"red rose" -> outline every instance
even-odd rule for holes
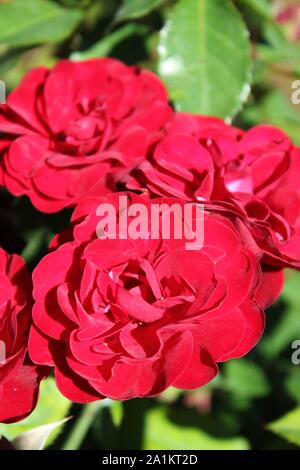
[[[44,212],[55,212],[69,206],[73,206],[97,183],[101,185],[101,190],[105,192],[106,174],[117,168],[130,166],[138,159],[145,156],[148,147],[158,138],[161,129],[172,114],[164,87],[157,77],[149,71],[142,71],[136,67],[128,67],[115,59],[98,59],[77,63],[66,60],[60,62],[51,70],[40,68],[32,70],[9,96],[6,105],[0,106],[0,132],[6,134],[0,148],[2,155],[2,183],[16,196],[27,195],[35,207]]]
[[[34,325],[31,330],[29,344],[31,358],[35,363],[54,366],[57,385],[61,392],[72,401],[87,402],[105,397],[116,399],[127,399],[158,394],[169,386],[188,389],[196,388],[210,381],[217,374],[217,363],[246,354],[258,342],[264,327],[264,314],[256,299],[265,304],[267,288],[262,277],[258,259],[244,242],[247,234],[250,246],[251,235],[245,230],[242,237],[230,220],[213,211],[204,213],[204,247],[197,251],[187,251],[183,239],[153,239],[148,233],[148,239],[100,239],[95,235],[101,217],[95,213],[101,203],[110,203],[118,210],[118,198],[125,193],[116,193],[103,198],[94,198],[84,201],[74,212],[75,223],[72,240],[57,247],[59,236],[53,243],[52,252],[42,259],[33,274],[35,303],[33,311]],[[143,203],[148,211],[153,203],[178,204],[183,208],[183,203],[173,197],[154,200],[128,193],[129,203]],[[69,233],[65,233],[61,240],[66,241]],[[163,218],[168,210],[163,209]]]
[[[265,255],[264,262],[272,266],[282,267],[287,266],[300,268],[300,149],[295,147],[284,133],[273,127],[260,125],[246,132],[241,131],[224,123],[218,119],[177,114],[172,124],[168,126],[167,135],[156,147],[148,159],[129,171],[120,172],[115,175],[115,180],[124,183],[128,189],[136,189],[147,188],[152,196],[175,196],[186,200],[209,201],[218,202],[228,209],[234,211],[244,217],[254,236],[256,242]]]
[[[0,422],[13,422],[23,419],[32,411],[36,404],[40,380],[45,376],[46,369],[33,365],[27,355],[27,346],[31,315],[32,301],[31,293],[32,289],[31,276],[22,259],[16,255],[8,255],[4,250],[0,249]]]

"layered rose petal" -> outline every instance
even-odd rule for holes
[[[300,269],[300,150],[294,146],[289,138],[281,130],[265,125],[257,126],[245,132],[228,125],[219,119],[178,113],[166,127],[166,135],[155,148],[153,152],[148,153],[147,159],[128,169],[114,173],[113,179],[116,186],[126,187],[131,190],[148,191],[151,197],[162,195],[179,197],[184,200],[214,202],[222,205],[238,215],[242,214],[261,252],[264,267],[280,269],[287,266]]]
[[[18,255],[9,255],[0,248],[0,422],[10,423],[23,419],[34,409],[37,400],[40,381],[49,373],[47,368],[35,366],[28,358],[27,349],[28,336],[31,322],[32,299],[31,294],[32,286],[30,274],[23,260]]]
[[[47,374],[47,370],[38,366],[31,365],[23,365],[16,373],[6,380],[0,386],[0,395],[1,399],[0,412],[0,422],[9,423],[15,422],[23,419],[31,413],[35,407],[37,402],[40,382]]]
[[[153,203],[160,205],[159,221],[164,221],[170,208],[177,202],[182,211],[175,223],[192,223],[198,212],[193,212],[188,221],[184,221],[184,202],[173,198],[160,198],[152,201],[145,197],[124,193],[116,193],[103,197],[89,197],[77,208],[73,217],[73,236],[70,230],[67,237],[57,237],[49,255],[42,259],[33,274],[35,303],[33,316],[35,324],[31,331],[29,346],[31,357],[37,364],[54,365],[57,384],[62,393],[70,399],[82,403],[105,397],[124,400],[130,398],[156,395],[168,387],[193,388],[203,385],[213,379],[218,370],[217,362],[244,355],[258,342],[264,327],[264,315],[257,301],[263,296],[259,289],[268,279],[262,277],[259,258],[250,248],[254,243],[247,228],[240,230],[235,223],[211,206],[204,210],[204,246],[192,251],[187,250],[185,237],[177,238],[170,230],[170,238],[164,236],[161,225],[158,239],[152,239],[148,220],[144,239],[125,237],[124,220],[124,196],[128,199],[127,210],[133,204],[143,204],[150,215]],[[111,204],[115,211],[116,224],[112,238],[97,238],[99,223],[103,218],[100,204]],[[270,295],[276,296],[281,282],[278,278],[278,285]],[[133,223],[133,210],[126,223]],[[261,299],[264,304],[271,301],[270,297]]]
[[[46,213],[56,212],[66,207],[75,206],[78,201],[95,187],[97,193],[109,191],[111,176],[115,171],[131,167],[145,158],[147,151],[161,137],[164,126],[173,117],[164,86],[155,75],[148,71],[142,71],[135,67],[129,67],[114,59],[97,59],[84,62],[60,61],[52,70],[37,68],[27,74],[20,84],[7,99],[7,105],[0,105],[0,131],[5,136],[0,148],[1,156],[0,182],[14,195],[27,195],[35,207]]]

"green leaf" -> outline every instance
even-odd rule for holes
[[[48,442],[49,438],[54,431],[59,429],[61,426],[67,422],[69,418],[66,418],[60,421],[45,425],[36,427],[20,434],[12,441],[12,445],[14,446],[16,450],[43,450]]]
[[[92,3],[93,0],[60,0],[62,4],[68,7],[71,7],[84,8],[88,6]]]
[[[249,8],[256,14],[265,20],[273,20],[270,9],[270,4],[266,1],[268,0],[238,0],[238,3],[243,6],[245,6]]]
[[[135,34],[143,34],[146,30],[143,26],[135,23],[131,23],[133,24],[128,24],[118,29],[112,33],[102,39],[96,43],[89,49],[85,51],[80,52],[76,52],[71,55],[71,60],[83,60],[100,57],[104,57],[108,55],[115,46],[129,37]]]
[[[276,62],[285,63],[287,62],[296,65],[299,63],[299,59],[300,49],[299,43],[291,43],[285,35],[283,31],[277,23],[269,23],[264,24],[263,34],[266,44],[257,45],[258,56],[267,64]]]
[[[69,412],[72,403],[61,395],[58,391],[53,378],[51,377],[42,382],[41,385],[40,396],[37,408],[35,410],[29,417],[19,423],[6,425],[4,424],[0,424],[0,434],[11,440],[23,433],[36,427],[43,426],[48,424],[53,425],[53,422],[61,421],[66,417]],[[52,433],[50,443],[48,439],[48,445],[52,442],[59,432],[59,430]]]
[[[158,49],[159,57],[159,74],[166,83],[177,110],[219,116],[225,118],[229,118],[237,113],[247,98],[250,91],[251,68],[249,35],[245,25],[239,13],[228,0],[179,0],[173,9],[168,12],[165,25],[161,31]]]
[[[121,401],[114,401],[111,403],[110,410],[113,424],[117,427],[119,427],[121,424],[123,419],[124,413],[123,405]]]
[[[271,331],[269,335],[264,337],[259,345],[259,348],[265,356],[271,359],[277,356],[287,347],[291,346],[293,341],[300,338],[299,306],[300,302],[300,293],[299,289],[300,273],[287,271],[284,289],[281,298],[286,302],[287,306],[283,313],[276,324]],[[291,349],[291,355],[294,350]]]
[[[43,246],[47,244],[47,237],[48,231],[44,228],[40,228],[40,229],[29,231],[27,234],[25,230],[24,237],[28,240],[26,246],[21,254],[24,260],[29,263],[34,259],[39,252]]]
[[[82,410],[80,414],[77,418],[72,427],[68,436],[64,443],[62,450],[76,450],[80,448],[92,424],[103,408],[111,406],[112,400],[105,399],[88,403],[82,406]]]
[[[299,306],[300,302],[300,293],[299,289],[300,281],[300,273],[289,270],[290,271],[286,271],[285,278],[285,282],[284,289],[282,293],[282,298],[290,305],[295,306],[293,307]]]
[[[246,359],[232,360],[224,364],[224,385],[227,390],[242,399],[251,399],[264,397],[270,392],[270,388],[266,378],[262,370],[254,363]]]
[[[262,62],[266,64],[280,63],[284,64],[286,63],[292,66],[296,66],[299,62],[300,48],[295,43],[295,45],[291,43],[289,47],[280,47],[276,48],[264,45],[257,45],[257,51],[259,56]]]
[[[125,21],[140,18],[150,13],[154,10],[161,6],[166,0],[123,0],[122,4],[116,14],[115,18],[115,22]]]
[[[287,48],[293,45],[291,45],[291,44],[285,35],[282,29],[277,22],[272,22],[274,23],[266,23],[264,27],[263,36],[264,34],[264,39],[272,46],[278,48]]]
[[[277,22],[265,22],[262,34],[264,38],[264,44],[257,44],[257,51],[259,58],[267,64],[278,63],[287,63],[295,67],[299,64],[300,46],[298,42],[291,42],[281,27]]]
[[[0,3],[0,43],[15,47],[30,46],[42,43],[54,43],[62,41],[70,36],[81,20],[82,14],[77,10],[68,10],[63,8],[58,5],[46,0],[13,0],[6,3]]]
[[[292,106],[291,102],[279,91],[271,91],[259,102],[257,102],[250,106],[245,108],[243,115],[249,125],[254,125],[266,122],[271,125],[278,127],[288,134],[293,140],[295,144],[300,145],[300,136],[299,134],[300,118],[299,106]]]
[[[10,50],[5,53],[0,55],[0,75],[1,79],[5,79],[5,74],[6,74],[14,67],[20,62],[21,55],[23,51],[19,49],[20,50],[13,50],[15,51]]]
[[[267,427],[268,429],[277,434],[291,443],[300,446],[300,407],[299,407],[285,415],[276,421],[271,423]]]
[[[220,450],[247,450],[249,447],[247,440],[241,437],[225,438],[217,438],[210,435],[201,429],[194,427],[181,427],[168,420],[166,408],[159,407],[149,411],[146,418],[144,433],[144,444],[143,448],[146,450]]]
[[[288,394],[296,403],[300,405],[300,368],[294,367],[293,368],[289,374],[285,382],[285,388]]]

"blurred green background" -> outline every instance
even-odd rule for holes
[[[293,82],[300,78],[300,2],[291,0],[179,0],[175,1],[153,0],[0,0],[0,80],[5,81],[8,91],[13,89],[28,70],[39,65],[51,66],[64,57],[79,60],[110,55],[130,64],[138,64],[157,72],[168,88],[174,107],[179,110],[220,116],[244,128],[263,122],[279,126],[300,145],[300,104],[292,104]],[[123,403],[107,400],[85,406],[73,405],[57,393],[52,378],[43,383],[40,402],[35,412],[23,422],[15,425],[0,425],[0,433],[11,438],[28,429],[73,416],[66,424],[58,427],[47,442],[49,449],[235,449],[297,449],[300,444],[300,365],[292,365],[292,343],[300,338],[300,274],[286,271],[286,285],[280,300],[267,313],[267,326],[263,340],[247,357],[221,365],[220,375],[210,384],[202,389],[186,392],[170,389],[155,399],[132,400]],[[2,190],[0,194],[1,229],[0,244],[9,251],[21,252],[32,268],[47,249],[47,245],[53,234],[67,226],[70,211],[51,216],[39,214],[25,198],[15,199]]]

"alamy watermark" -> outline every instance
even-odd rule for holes
[[[293,80],[291,87],[293,91],[291,97],[292,104],[297,105],[299,105],[300,103],[300,80],[295,80],[294,82]]]
[[[118,207],[109,203],[105,203],[101,204],[97,207],[96,214],[101,220],[97,223],[96,232],[99,239],[129,239],[134,240],[143,239],[184,240],[186,250],[199,250],[203,247],[204,241],[204,204],[186,203],[182,204],[176,203],[169,205],[166,203],[156,203],[152,201],[144,204],[140,203],[128,204],[128,195],[118,197]]]
[[[0,80],[0,104],[6,104],[6,85],[4,81]]]
[[[292,353],[291,360],[294,365],[300,365],[300,340],[295,340],[292,344],[291,348],[295,351]]]

